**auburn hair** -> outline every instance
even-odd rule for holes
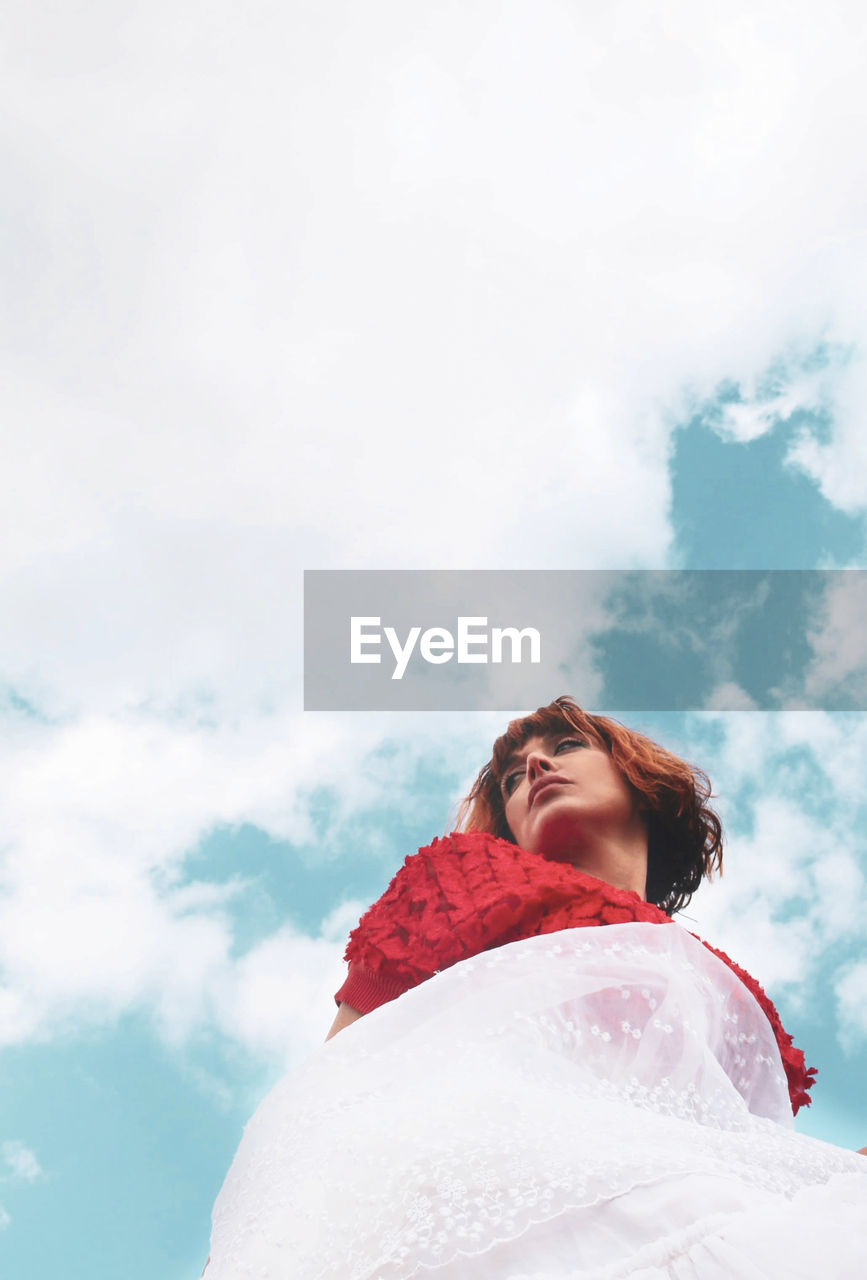
[[[641,796],[648,823],[647,899],[671,915],[686,906],[702,879],[722,870],[723,837],[720,819],[708,803],[713,793],[707,774],[672,754],[646,736],[611,719],[586,713],[571,697],[562,696],[536,712],[510,722],[505,733],[494,742],[491,760],[482,768],[471,789],[458,808],[456,829],[487,832],[514,842],[505,817],[505,802],[501,786],[505,764],[529,737],[575,731],[607,752],[625,780]]]

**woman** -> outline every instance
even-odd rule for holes
[[[794,1280],[821,1275],[861,1277],[866,1264],[867,1168],[858,1155],[794,1134],[791,1113],[807,1101],[812,1078],[758,983],[670,920],[706,875],[721,866],[721,833],[706,777],[638,734],[562,699],[509,726],[461,808],[461,831],[412,855],[350,936],[348,974],[327,1046],[272,1091],[250,1123],[215,1209],[209,1279],[342,1277],[365,1280],[431,1275],[439,1280]]]

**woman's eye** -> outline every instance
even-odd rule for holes
[[[502,784],[502,788],[504,793],[507,797],[511,795],[515,788],[523,772],[522,770],[514,770],[504,777]]]
[[[573,737],[561,739],[555,748],[555,755],[564,749],[569,749],[575,747],[582,747],[586,745],[583,739]]]

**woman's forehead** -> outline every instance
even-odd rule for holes
[[[560,705],[554,703],[527,716],[511,721],[506,731],[494,744],[490,768],[495,778],[499,779],[505,767],[516,757],[520,758],[525,749],[525,744],[534,738],[547,739],[561,737],[565,734],[579,734],[600,745],[604,745],[590,717],[576,706],[571,708],[568,716]]]

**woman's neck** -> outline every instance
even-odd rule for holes
[[[643,833],[635,838],[622,841],[600,841],[587,846],[567,848],[552,855],[543,850],[543,855],[555,861],[568,863],[578,870],[618,888],[637,893],[640,898],[646,901],[647,861],[647,847],[646,838]]]

